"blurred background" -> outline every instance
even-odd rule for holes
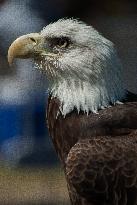
[[[75,17],[93,26],[107,38],[114,42],[116,46],[123,65],[124,71],[123,75],[125,80],[127,89],[137,94],[137,51],[136,47],[137,39],[137,0],[86,0],[82,1],[76,0],[23,0],[0,0],[0,188],[1,192],[0,197],[0,205],[31,205],[35,204],[40,205],[55,205],[59,204],[68,205],[69,203],[68,195],[63,173],[51,142],[46,126],[45,117],[47,97],[47,85],[45,76],[35,69],[33,63],[29,60],[17,60],[13,67],[9,67],[7,61],[7,51],[10,44],[14,40],[19,36],[27,33],[40,31],[46,25],[63,17]]]

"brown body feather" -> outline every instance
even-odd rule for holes
[[[47,113],[48,128],[58,155],[64,167],[66,177],[71,201],[73,205],[137,205],[137,101],[137,96],[128,92],[127,98],[123,104],[116,105],[106,109],[99,111],[99,114],[90,113],[88,116],[82,112],[78,114],[76,110],[67,115],[65,118],[60,114],[58,116],[60,102],[55,98],[49,97]]]

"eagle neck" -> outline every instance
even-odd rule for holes
[[[89,112],[98,113],[98,110],[106,108],[113,104],[119,103],[121,100],[125,98],[126,92],[123,87],[122,83],[116,84],[115,82],[105,81],[100,79],[99,82],[101,83],[93,83],[89,81],[77,81],[73,79],[68,79],[70,80],[63,80],[54,85],[51,90],[51,95],[52,97],[56,97],[61,103],[59,109],[61,113],[65,116],[76,108],[78,112],[83,111],[88,114]]]

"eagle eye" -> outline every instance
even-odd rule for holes
[[[55,51],[59,51],[58,50],[67,48],[70,44],[71,43],[70,39],[69,39],[66,37],[59,37],[57,38],[49,38],[47,42],[47,39],[46,42],[45,47],[47,47],[47,46]]]
[[[61,48],[65,48],[69,46],[69,39],[64,37],[65,38],[59,38],[57,44],[57,46]]]

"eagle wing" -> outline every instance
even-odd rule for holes
[[[69,186],[74,187],[70,191],[74,189],[80,196],[86,199],[86,204],[90,203],[93,204],[108,204],[123,205],[128,204],[133,205],[137,204],[137,143],[136,137],[132,136],[114,137],[110,136],[104,137],[105,136],[88,139],[81,140],[73,146],[68,155],[66,162],[66,175]]]

